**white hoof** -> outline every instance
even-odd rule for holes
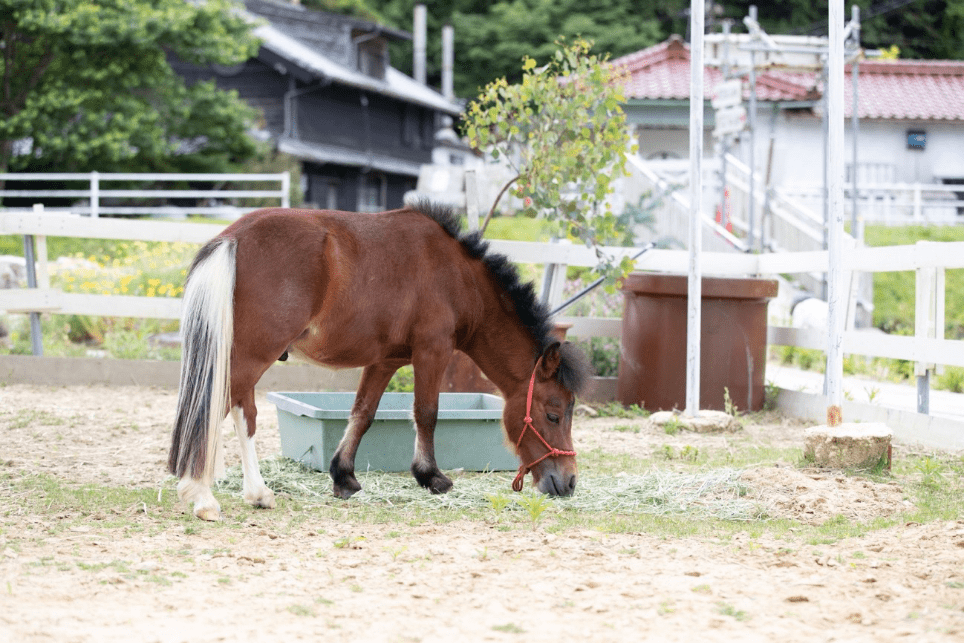
[[[194,509],[194,515],[200,519],[207,521],[221,521],[222,517],[220,507],[200,506],[196,505]]]
[[[268,509],[272,509],[276,507],[275,497],[273,491],[263,485],[260,489],[253,491],[246,492],[242,495],[244,500],[253,506]]]
[[[177,487],[178,495],[182,502],[193,504],[193,512],[195,516],[203,520],[212,521],[219,521],[221,517],[221,508],[208,486],[199,481],[188,478],[182,478]]]

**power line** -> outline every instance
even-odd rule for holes
[[[861,10],[861,20],[862,22],[890,12],[910,4],[918,0],[885,0],[887,1],[877,3],[866,10]],[[792,29],[789,33],[799,35],[803,34],[817,36],[828,34],[828,27],[826,21],[819,21],[808,26]]]

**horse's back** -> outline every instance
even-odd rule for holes
[[[311,359],[344,367],[366,363],[386,352],[402,353],[425,334],[453,335],[465,326],[464,313],[466,302],[472,303],[473,270],[459,242],[428,216],[407,209],[377,213],[357,213],[287,209],[266,209],[244,216],[223,232],[237,240],[236,318],[242,317],[240,332],[256,339],[252,343],[268,357],[294,343]]]

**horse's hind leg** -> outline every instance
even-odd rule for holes
[[[267,487],[260,472],[255,443],[256,421],[257,411],[254,400],[254,391],[252,390],[242,397],[239,406],[232,407],[231,412],[240,446],[243,477],[243,499],[255,507],[270,508],[275,508],[275,500],[273,491]]]
[[[333,482],[333,492],[335,496],[346,499],[362,489],[354,474],[354,462],[358,447],[363,436],[372,424],[380,399],[391,378],[402,363],[393,362],[370,365],[364,369],[348,423],[343,436],[331,459],[329,471]]]

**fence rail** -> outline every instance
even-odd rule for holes
[[[915,245],[853,249],[843,256],[844,272],[916,271],[915,309],[917,318],[914,336],[892,336],[847,330],[842,337],[844,353],[915,361],[919,375],[928,376],[938,365],[964,366],[964,341],[944,339],[944,271],[949,268],[964,268],[964,242],[919,242]],[[93,238],[204,243],[223,229],[218,225],[175,222],[93,219],[64,213],[28,212],[0,212],[0,234],[32,235],[42,242],[47,235]],[[23,313],[41,311],[73,314],[169,319],[179,318],[181,299],[66,293],[50,287],[46,253],[42,250],[37,258],[37,288],[0,290],[0,310]],[[722,276],[767,276],[828,270],[829,260],[826,250],[756,255],[730,252],[704,252],[701,259],[704,274]],[[578,245],[491,240],[491,248],[520,263],[593,266],[598,262],[594,251]],[[635,261],[635,270],[686,273],[689,265],[688,251],[655,249]],[[557,321],[574,325],[568,332],[575,337],[621,337],[621,321],[617,318],[561,317]],[[826,334],[771,325],[767,341],[774,344],[826,349]],[[635,249],[607,248],[617,258],[633,255]]]
[[[955,225],[964,223],[964,185],[913,183],[867,183],[857,185],[857,205],[859,218],[865,223],[889,225],[927,224]],[[823,188],[819,186],[782,186],[779,192],[803,203],[818,212],[822,210]],[[852,206],[852,186],[845,185],[845,220],[850,221]]]
[[[68,206],[46,206],[46,211],[80,213],[96,217],[102,214],[121,215],[158,215],[173,216],[191,214],[201,214],[237,217],[260,206],[251,204],[250,200],[271,200],[275,206],[290,207],[290,173],[223,174],[215,173],[92,173],[0,173],[0,199],[63,200],[79,199],[86,203],[74,203]],[[209,183],[214,185],[208,189],[192,187],[188,189],[138,188],[105,188],[103,183],[142,182],[151,184],[190,183]],[[87,183],[86,188],[30,189],[8,189],[6,183],[36,182]],[[140,202],[159,201],[172,199],[188,199],[202,201],[191,205],[114,203],[120,200]],[[226,189],[220,186],[246,183],[277,183],[278,188]]]

